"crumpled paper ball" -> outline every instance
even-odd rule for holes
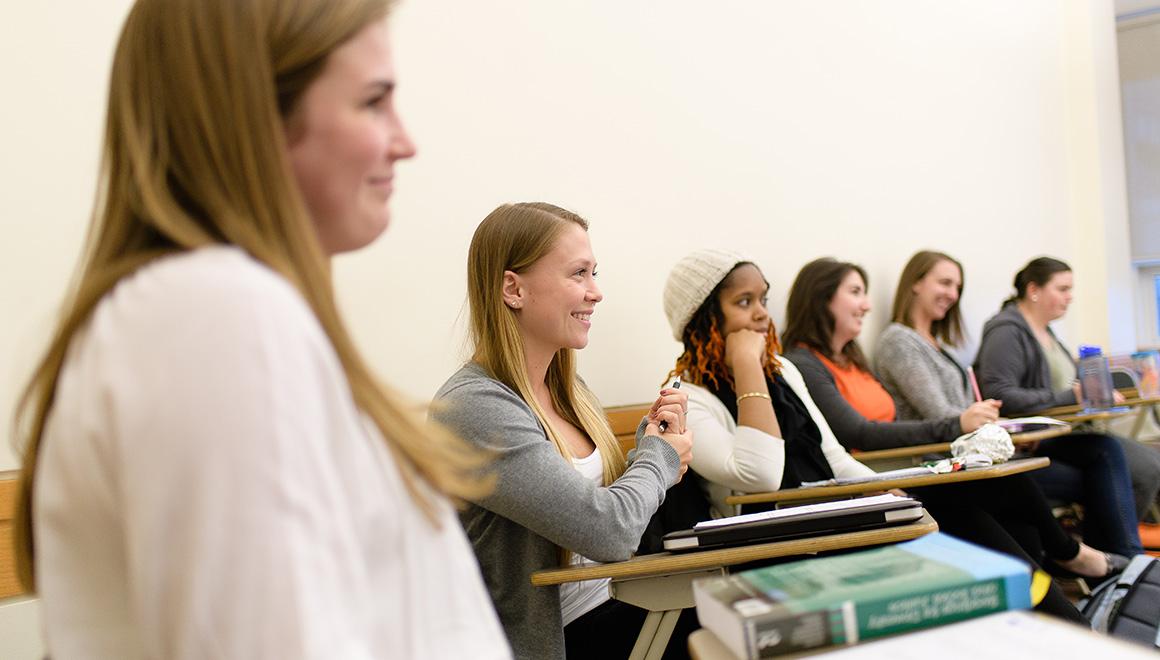
[[[988,456],[995,464],[1005,462],[1014,455],[1015,449],[1010,436],[1006,430],[994,423],[988,423],[972,432],[961,436],[951,443],[951,449],[952,455],[957,458],[972,454],[980,454]]]

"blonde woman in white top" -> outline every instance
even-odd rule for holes
[[[472,475],[482,461],[444,431],[429,428],[374,379],[335,312],[328,257],[367,245],[386,227],[395,164],[415,151],[393,108],[394,73],[386,22],[388,4],[379,0],[242,1],[226,0],[138,0],[127,20],[114,57],[99,201],[79,281],[23,402],[26,446],[16,528],[20,576],[41,598],[48,648],[53,658],[421,658],[450,657],[507,658],[511,655],[448,496],[475,497],[488,486]]]

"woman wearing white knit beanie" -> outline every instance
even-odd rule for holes
[[[685,347],[669,377],[679,375],[688,394],[687,426],[694,432],[695,448],[690,466],[702,480],[716,517],[738,513],[724,498],[735,492],[759,492],[795,487],[806,481],[870,475],[874,472],[851,457],[839,443],[810,397],[799,371],[779,353],[776,331],[765,306],[768,285],[757,266],[743,255],[726,250],[702,249],[685,256],[673,267],[664,289],[664,309],[674,336]]]

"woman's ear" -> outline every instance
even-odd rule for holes
[[[1029,282],[1026,287],[1025,297],[1032,302],[1037,302],[1042,289],[1036,282]]]
[[[521,308],[523,304],[523,294],[519,275],[513,271],[505,270],[503,278],[502,293],[503,298],[506,305],[513,310],[517,310]]]

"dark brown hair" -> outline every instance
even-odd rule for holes
[[[858,273],[868,291],[868,278],[864,269],[855,264],[826,257],[809,262],[799,271],[792,285],[788,300],[786,325],[782,338],[787,347],[803,346],[831,359],[838,356],[833,355],[831,344],[835,320],[828,307],[845,278],[852,272]],[[870,372],[869,364],[855,339],[844,344],[840,352],[841,357],[863,371]]]
[[[1003,306],[1023,300],[1026,296],[1028,286],[1033,283],[1040,287],[1045,286],[1051,279],[1055,275],[1062,272],[1071,272],[1071,267],[1063,261],[1051,257],[1043,256],[1032,260],[1017,273],[1014,279],[1013,285],[1016,291],[1014,295],[1004,301]]]
[[[949,261],[959,269],[961,279],[958,291],[960,298],[965,284],[965,277],[961,263],[943,252],[924,250],[913,255],[904,268],[899,280],[892,308],[892,321],[914,328],[911,312],[915,297],[913,287],[920,281],[940,262]],[[959,302],[957,299],[947,312],[943,319],[931,322],[931,335],[946,344],[953,346],[960,344],[964,336]]]

